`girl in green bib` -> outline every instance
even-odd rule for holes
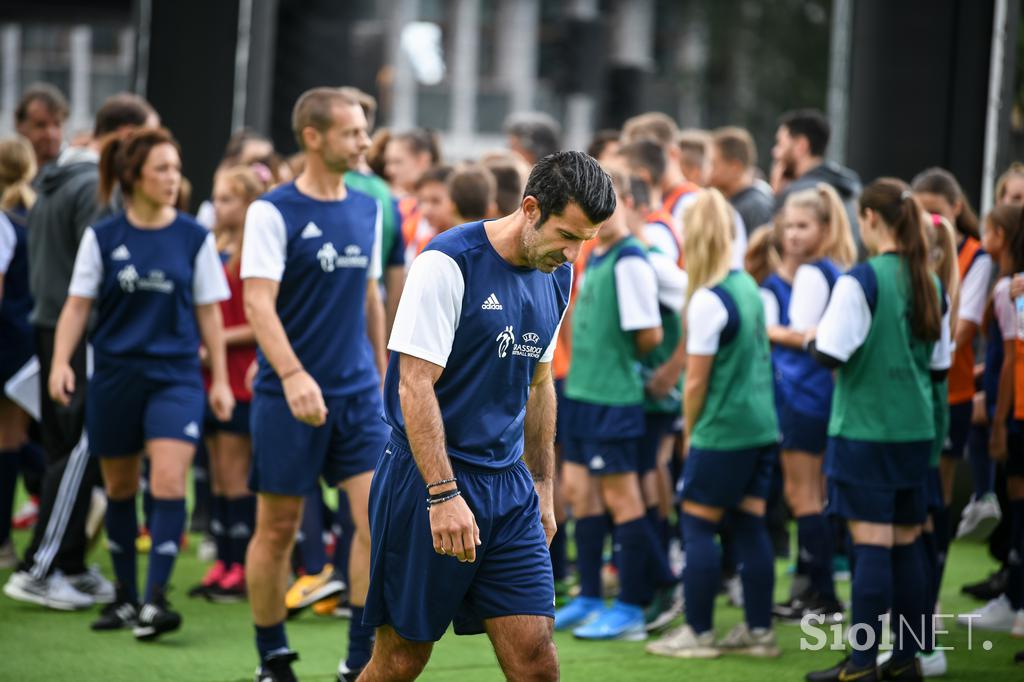
[[[733,222],[729,205],[717,190],[706,190],[698,196],[686,213],[685,254],[689,277],[686,314],[688,354],[683,404],[688,451],[681,483],[683,542],[687,560],[683,577],[686,624],[647,647],[651,653],[682,658],[712,658],[726,652],[771,658],[780,654],[771,625],[771,604],[774,576],[772,547],[763,517],[776,459],[778,437],[769,344],[766,332],[763,305],[756,281],[744,271],[731,270]],[[732,530],[743,585],[745,621],[716,643],[712,626],[714,600],[720,580],[721,552],[714,539],[726,510],[731,512]]]
[[[829,511],[847,520],[853,541],[855,558],[849,638],[853,653],[831,669],[807,674],[811,682],[831,680],[921,679],[916,655],[925,617],[930,617],[927,562],[920,537],[927,510],[927,479],[935,434],[933,382],[943,378],[951,363],[950,329],[942,286],[930,269],[923,210],[904,182],[884,177],[867,186],[859,200],[859,222],[864,244],[876,255],[838,279],[811,346],[820,363],[836,369],[836,386],[832,401],[825,469],[829,480]],[[881,671],[876,669],[876,657],[881,634],[881,616],[891,609],[894,632],[894,654]]]

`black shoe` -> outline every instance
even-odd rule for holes
[[[133,633],[137,640],[142,641],[152,640],[163,634],[176,630],[180,627],[182,620],[181,616],[177,612],[170,610],[168,602],[162,594],[158,594],[152,601],[144,604],[140,609],[137,623],[133,629]]]
[[[848,656],[831,668],[806,674],[805,679],[809,682],[878,682],[879,678],[877,668],[873,665],[863,668],[855,668],[852,663],[851,658]]]
[[[802,612],[802,599],[795,597],[784,602],[773,605],[772,610],[773,616],[781,620],[790,621],[794,619],[795,614]],[[799,620],[799,615],[795,617]]]
[[[336,678],[336,682],[355,682],[358,678],[365,666],[357,669],[352,669],[348,667],[346,661],[342,660],[339,665],[339,666]]]
[[[798,621],[802,621],[804,615],[816,615],[824,617],[824,625],[839,623],[843,623],[845,617],[844,613],[845,609],[842,603],[834,597],[825,597],[815,594],[806,600],[803,605],[803,609]]]
[[[126,600],[119,600],[104,607],[99,618],[89,625],[93,631],[115,630],[135,626],[138,618],[138,607],[136,603]]]
[[[962,593],[983,602],[986,602],[996,598],[1005,592],[1008,582],[1008,571],[1005,569],[1001,569],[980,582],[966,585],[961,588]]]
[[[246,600],[247,593],[244,585],[226,588],[219,585],[214,585],[207,589],[206,598],[214,603],[236,603]]]
[[[1024,664],[1024,651],[1020,651],[1015,654],[1014,659],[1015,664]]]
[[[197,598],[210,599],[210,593],[213,586],[207,586],[200,583],[189,589],[187,596],[191,598]]]
[[[879,668],[879,679],[886,680],[918,681],[923,679],[920,663],[915,655],[911,660],[897,663],[891,658]]]
[[[291,651],[283,653],[277,654],[266,657],[256,672],[254,682],[298,682],[291,668],[291,664],[299,658],[298,653]]]

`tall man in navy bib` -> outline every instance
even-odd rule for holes
[[[559,673],[553,638],[554,589],[547,543],[556,531],[552,495],[554,458],[555,396],[550,367],[560,322],[569,300],[573,260],[616,207],[611,181],[593,158],[578,152],[560,152],[544,158],[533,168],[519,210],[500,220],[465,224],[435,237],[411,266],[389,343],[391,354],[385,384],[385,410],[393,435],[378,464],[370,498],[372,541],[370,585],[364,621],[377,627],[375,652],[359,680],[413,679],[427,663],[433,646],[454,620],[456,634],[487,633],[507,679],[556,680]]]
[[[251,412],[253,454],[250,488],[258,494],[257,525],[247,556],[247,579],[260,659],[257,682],[289,682],[295,678],[290,665],[298,656],[289,649],[284,630],[286,592],[292,545],[301,520],[303,497],[318,488],[320,479],[346,491],[356,529],[349,567],[352,612],[348,657],[340,662],[339,673],[346,676],[366,665],[372,645],[372,629],[362,625],[362,610],[368,582],[369,544],[367,501],[373,467],[388,437],[379,390],[384,367],[383,309],[379,298],[381,205],[369,196],[346,188],[342,177],[369,147],[366,119],[357,100],[337,88],[316,88],[301,95],[293,110],[293,129],[306,157],[305,171],[292,183],[281,185],[251,205],[247,213],[241,265],[246,309],[260,348]]]

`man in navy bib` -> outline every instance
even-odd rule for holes
[[[519,210],[500,220],[465,224],[435,237],[411,266],[389,343],[391,354],[385,385],[385,410],[393,434],[378,464],[371,491],[371,577],[364,622],[377,627],[375,651],[360,680],[412,679],[424,669],[433,645],[454,620],[456,634],[488,633],[505,676],[511,679],[558,679],[558,661],[552,640],[554,589],[547,543],[555,532],[552,492],[554,457],[555,394],[550,368],[560,321],[568,303],[572,276],[571,262],[616,207],[610,179],[592,158],[579,152],[561,152],[543,158],[532,171]]]
[[[241,264],[247,314],[259,344],[258,369],[251,408],[253,454],[250,488],[259,494],[257,526],[247,556],[247,579],[261,663],[256,679],[261,682],[288,682],[295,679],[289,665],[298,656],[289,649],[284,629],[285,602],[290,552],[301,520],[303,497],[317,489],[321,479],[346,491],[355,525],[349,568],[352,611],[348,657],[341,662],[339,674],[349,677],[369,660],[373,629],[361,625],[362,606],[368,580],[369,546],[367,499],[374,465],[387,439],[379,382],[384,368],[383,312],[377,281],[380,276],[381,204],[368,196],[346,188],[343,177],[369,146],[366,118],[356,98],[342,89],[318,87],[301,95],[293,111],[293,128],[306,157],[305,171],[293,182],[274,189],[248,208]]]

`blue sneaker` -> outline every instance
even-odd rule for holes
[[[577,597],[566,605],[555,612],[554,630],[565,630],[582,625],[597,617],[604,609],[604,602],[601,598]]]
[[[627,605],[617,601],[609,607],[602,611],[596,619],[575,629],[572,634],[578,639],[605,640],[641,641],[646,640],[645,618],[644,609],[640,607]]]

